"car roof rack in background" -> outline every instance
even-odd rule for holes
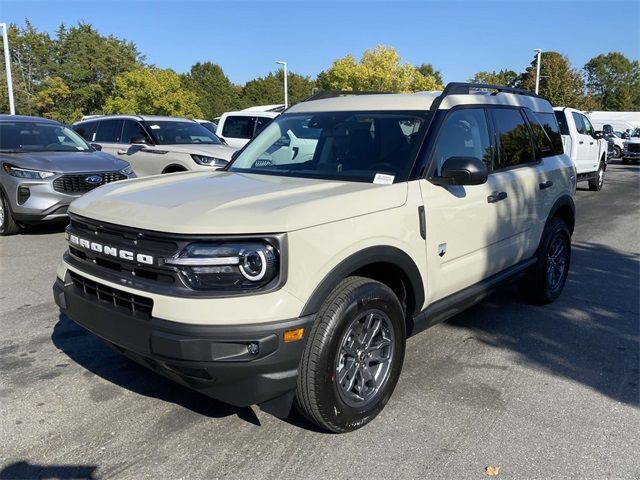
[[[355,91],[333,90],[329,90],[327,91],[319,91],[304,99],[303,102],[323,99],[339,97],[342,96],[363,95],[387,94],[391,92],[373,91]]]
[[[471,94],[473,90],[494,90],[493,95],[500,93],[508,93],[529,96],[537,98],[541,98],[540,96],[528,90],[500,85],[480,83],[450,82],[446,86],[442,93],[433,103],[431,109],[436,110],[439,106],[444,98],[449,95],[464,94]]]

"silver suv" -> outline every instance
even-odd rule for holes
[[[528,92],[499,86],[449,84],[443,93],[344,95],[322,93],[285,111],[261,131],[224,171],[176,175],[169,178],[140,179],[99,189],[73,203],[67,236],[69,247],[58,270],[53,295],[63,312],[134,360],[174,380],[223,401],[240,406],[255,405],[284,417],[294,402],[307,418],[330,431],[347,432],[370,422],[388,402],[402,370],[406,338],[461,311],[509,281],[518,281],[534,303],[552,303],[562,292],[570,266],[576,170],[564,151],[558,125],[550,102]],[[290,132],[305,142],[293,142]]]
[[[121,157],[130,163],[136,175],[141,176],[196,170],[210,170],[225,166],[231,159],[232,155],[237,149],[228,146],[213,133],[196,121],[185,118],[139,115],[113,115],[109,116],[93,116],[74,124],[73,129],[89,142],[99,144],[104,151]]]
[[[66,219],[68,205],[81,195],[103,184],[134,177],[127,162],[96,150],[70,129],[58,122],[43,118],[0,114],[0,235],[8,235],[18,232],[20,224],[62,219]]]

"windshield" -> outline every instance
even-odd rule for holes
[[[633,137],[640,137],[640,128],[637,128],[632,131],[631,130],[630,136]]]
[[[217,130],[217,126],[215,123],[211,122],[199,122],[202,126],[211,132],[215,134],[216,128]]]
[[[238,172],[381,183],[393,183],[407,180],[427,127],[431,112],[325,112],[281,115],[267,126],[242,152],[230,166],[228,170]]]
[[[147,125],[153,136],[156,143],[163,145],[192,144],[222,144],[221,140],[213,133],[203,126],[196,122],[184,121],[146,121]]]
[[[40,151],[57,152],[84,151],[91,151],[92,149],[79,135],[64,125],[52,123],[33,121],[21,121],[17,122],[5,121],[0,123],[0,152],[9,153],[34,152]]]

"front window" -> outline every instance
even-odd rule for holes
[[[6,153],[14,153],[46,151],[50,152],[91,151],[91,147],[77,133],[63,125],[52,123],[34,121],[30,122],[8,122],[0,122],[0,151]]]
[[[367,182],[379,181],[383,178],[386,183],[399,182],[408,180],[414,161],[427,128],[431,112],[325,112],[317,113],[285,114],[272,121],[245,149],[229,167],[230,171],[248,173]]]
[[[166,120],[160,121],[147,121],[146,123],[157,144],[164,145],[193,144],[222,144],[221,140],[213,133],[208,130],[197,122]]]

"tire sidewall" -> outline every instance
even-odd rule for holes
[[[404,358],[406,329],[402,309],[396,297],[391,290],[383,285],[371,282],[356,289],[348,298],[332,315],[329,332],[331,340],[320,356],[322,383],[318,391],[319,402],[324,408],[322,414],[324,418],[331,418],[331,423],[340,430],[347,431],[356,429],[364,425],[377,416],[387,403],[393,392],[401,371]],[[395,343],[390,371],[377,401],[363,408],[355,408],[346,404],[339,395],[335,375],[335,364],[338,350],[341,346],[341,341],[353,320],[368,310],[379,310],[385,313],[393,325],[395,336]]]
[[[545,238],[544,245],[540,252],[539,260],[541,265],[541,273],[544,284],[544,294],[548,301],[553,301],[559,297],[563,290],[570,269],[571,259],[571,238],[569,230],[565,222],[559,219],[555,219],[549,226]],[[546,271],[548,266],[548,256],[549,250],[554,241],[559,235],[564,239],[566,251],[565,266],[561,281],[555,289],[552,289],[548,282]]]
[[[8,202],[5,197],[3,192],[0,189],[0,207],[4,213],[4,220],[2,224],[0,224],[0,235],[5,235],[7,232],[7,228],[9,224],[11,217],[11,212],[9,207]]]

